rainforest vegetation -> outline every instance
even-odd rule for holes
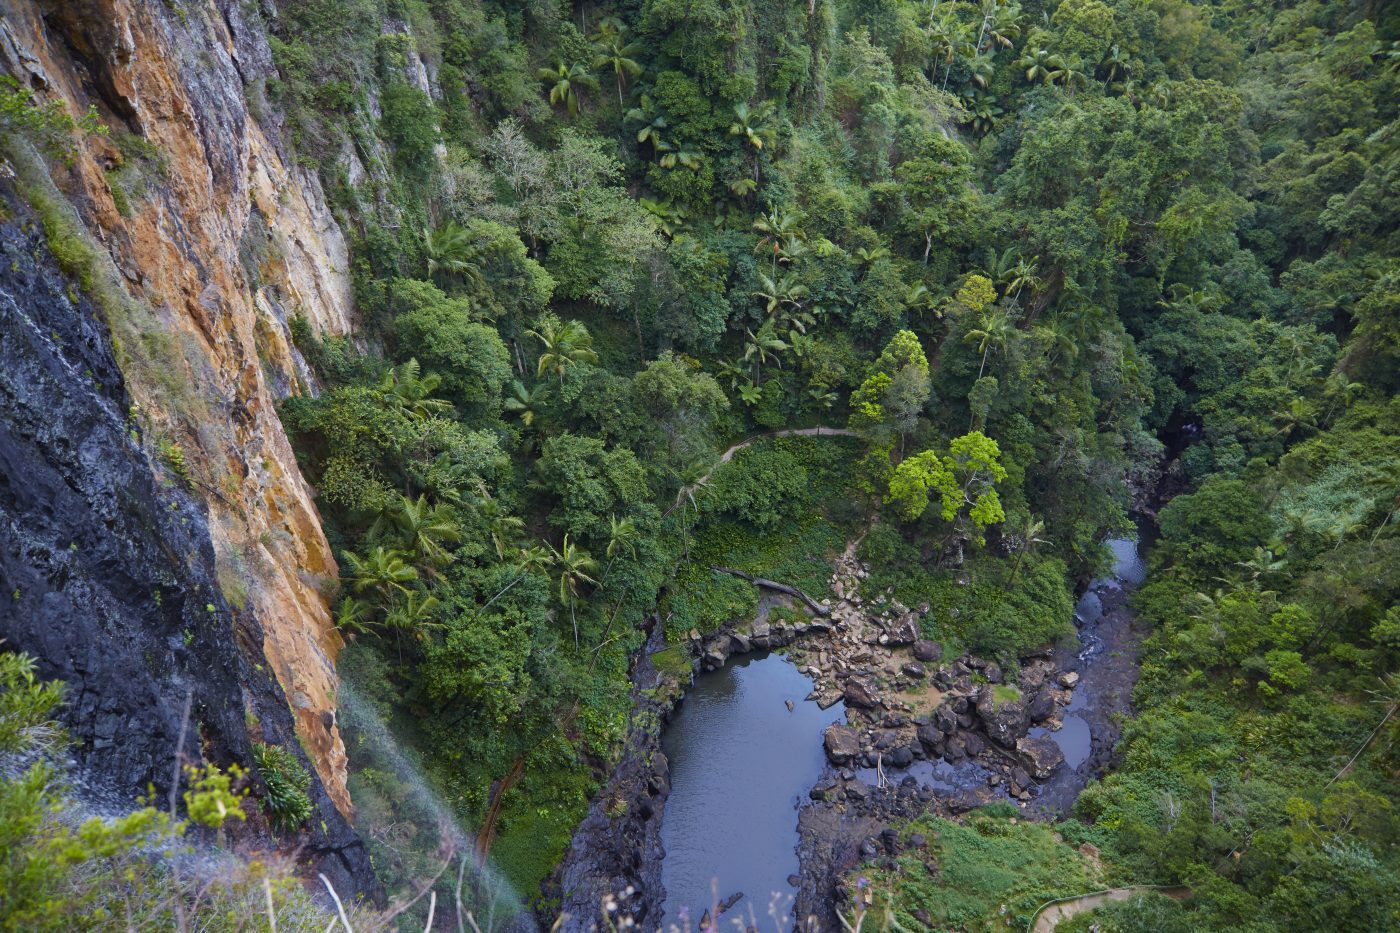
[[[620,747],[630,708],[629,666],[655,616],[673,645],[753,612],[754,587],[711,567],[737,568],[824,595],[833,557],[878,514],[861,553],[908,603],[931,602],[927,635],[1012,665],[1023,652],[1069,634],[1073,588],[1107,568],[1106,537],[1155,512],[1160,531],[1137,607],[1151,628],[1118,766],[1083,794],[1061,836],[1097,845],[1111,882],[1189,886],[1191,900],[1141,899],[1099,913],[1100,930],[1382,930],[1400,926],[1400,372],[1400,12],[1368,0],[528,0],[306,0],[264,5],[279,77],[247,90],[298,164],[318,174],[350,239],[359,333],[330,339],[299,319],[294,334],[320,389],[291,397],[280,410],[341,564],[332,607],[341,633],[352,797],[370,836],[377,871],[390,887],[425,873],[431,821],[415,819],[367,724],[377,714],[527,903],[540,891]],[[964,893],[942,921],[963,930],[1083,886],[1082,868],[1048,832],[989,814],[943,828],[945,876],[913,864],[875,879],[896,914],[954,887]],[[746,438],[821,425],[845,434],[762,438],[716,470],[720,452]],[[1020,876],[989,868],[1009,851],[1039,854]],[[20,99],[0,119],[32,118]]]

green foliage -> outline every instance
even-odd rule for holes
[[[906,605],[929,602],[928,634],[1006,660],[1070,632],[1071,586],[1102,571],[1105,535],[1126,530],[1129,507],[1171,492],[1139,611],[1152,628],[1122,771],[1085,795],[1085,823],[1066,824],[1126,879],[1189,883],[1197,899],[1181,907],[1146,901],[1112,910],[1193,929],[1386,928],[1395,856],[1383,825],[1345,834],[1326,812],[1393,796],[1394,742],[1372,698],[1399,656],[1396,485],[1400,328],[1396,283],[1397,19],[1382,5],[1310,0],[1269,9],[1167,1],[1073,0],[1049,4],[649,0],[566,11],[554,4],[409,3],[392,18],[378,2],[309,0],[276,11],[269,99],[284,112],[287,145],[321,180],[348,231],[364,333],[347,342],[295,337],[325,387],[281,409],[346,571],[341,625],[378,664],[364,678],[467,822],[484,818],[490,788],[524,761],[519,785],[505,796],[497,845],[510,874],[530,887],[545,875],[620,733],[638,624],[662,595],[671,639],[753,614],[754,587],[710,568],[731,566],[823,592],[831,557],[887,498],[860,552]],[[759,441],[694,489],[724,443],[765,431],[844,421],[862,437]],[[85,288],[102,285],[91,248],[57,212],[41,212],[52,251]],[[404,779],[378,764],[355,779],[390,825]],[[1010,923],[975,877],[964,924]],[[429,863],[384,845],[375,856],[401,882]],[[1321,790],[1359,747],[1357,791]],[[139,210],[139,187],[113,178],[128,210]]]
[[[847,887],[872,893],[865,925],[878,930],[887,916],[907,929],[918,928],[912,911],[926,912],[936,925],[951,929],[1025,930],[1036,908],[1053,898],[1082,893],[1096,888],[1091,870],[1079,853],[1059,839],[1050,825],[1015,819],[988,809],[974,812],[961,822],[927,817],[911,823],[905,832],[921,832],[930,840],[928,859],[939,867],[932,875],[925,866],[922,852],[901,856],[898,871],[866,866],[846,878]]]
[[[88,111],[78,119],[74,119],[63,102],[56,100],[41,104],[30,89],[23,86],[17,78],[4,74],[0,79],[0,134],[21,134],[31,139],[37,147],[50,157],[71,165],[77,154],[73,137],[107,133],[107,128],[100,123],[95,107],[90,106]]]
[[[382,116],[381,129],[386,140],[393,146],[395,163],[408,181],[417,184],[425,184],[436,167],[435,148],[438,142],[435,113],[430,100],[422,91],[405,82],[394,82],[383,88],[381,99]]]
[[[769,531],[795,516],[804,513],[814,502],[808,474],[798,460],[785,450],[768,447],[757,448],[751,447],[742,450],[715,476],[701,502],[706,511],[719,512],[749,523],[761,531]]]
[[[65,930],[174,930],[194,926],[219,933],[263,927],[272,912],[280,929],[298,932],[323,930],[329,919],[297,879],[261,864],[226,856],[216,878],[175,870],[175,858],[190,858],[196,851],[185,837],[191,823],[219,831],[229,819],[244,820],[242,770],[205,765],[185,768],[187,820],[178,820],[147,805],[115,817],[88,816],[85,807],[69,795],[64,774],[49,761],[64,743],[63,731],[51,718],[63,698],[62,684],[38,680],[31,657],[0,652],[0,751],[24,763],[1,774],[0,778],[0,929],[28,933],[60,933]],[[355,923],[371,922],[362,909],[351,908]]]
[[[955,522],[967,508],[966,515],[979,538],[982,529],[1005,518],[994,484],[1006,478],[1006,471],[999,462],[1000,450],[996,442],[977,431],[954,439],[950,444],[949,454],[940,457],[935,451],[924,451],[901,462],[894,469],[885,499],[887,503],[898,503],[903,518],[912,521],[924,514],[931,494],[936,494],[940,504],[940,515],[944,522]]]
[[[310,776],[291,751],[282,746],[255,742],[252,751],[252,756],[265,789],[262,801],[271,823],[282,832],[295,831],[310,818],[314,807],[307,793],[311,780]]]

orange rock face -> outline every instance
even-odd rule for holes
[[[56,168],[56,177],[96,241],[109,251],[131,297],[147,306],[159,332],[137,335],[159,366],[129,367],[125,374],[147,436],[180,447],[191,484],[207,503],[222,587],[231,604],[257,616],[264,634],[261,652],[275,673],[295,714],[299,734],[332,800],[349,817],[345,749],[335,722],[338,638],[323,591],[338,573],[311,497],[274,409],[278,398],[313,389],[313,377],[291,343],[289,320],[300,313],[317,333],[347,334],[352,322],[347,248],[314,175],[290,165],[249,110],[244,90],[271,67],[264,36],[242,20],[238,1],[177,5],[131,0],[0,0],[0,61],[45,100],[64,100],[76,115],[93,103],[113,134],[84,141],[71,168]],[[111,179],[121,160],[120,136],[140,136],[157,154],[160,171],[148,178],[141,196],[118,207]]]

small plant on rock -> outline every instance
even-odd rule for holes
[[[298,761],[293,753],[280,746],[257,743],[253,746],[252,756],[267,789],[263,804],[273,826],[280,831],[293,831],[302,825],[311,815],[313,805],[307,792],[310,785],[310,776]]]

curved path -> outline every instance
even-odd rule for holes
[[[781,429],[752,436],[732,446],[723,452],[719,459],[709,470],[693,483],[682,487],[678,493],[675,505],[679,505],[686,497],[708,482],[716,469],[730,461],[737,452],[762,439],[796,436],[831,436],[854,437],[858,435],[850,429],[819,426],[811,428],[791,429]]]
[[[1181,887],[1138,885],[1095,892],[1049,902],[1041,907],[1032,920],[1028,933],[1051,933],[1061,921],[1111,902],[1127,900],[1135,894],[1151,891],[1156,891],[1179,901],[1189,896],[1189,889]]]

